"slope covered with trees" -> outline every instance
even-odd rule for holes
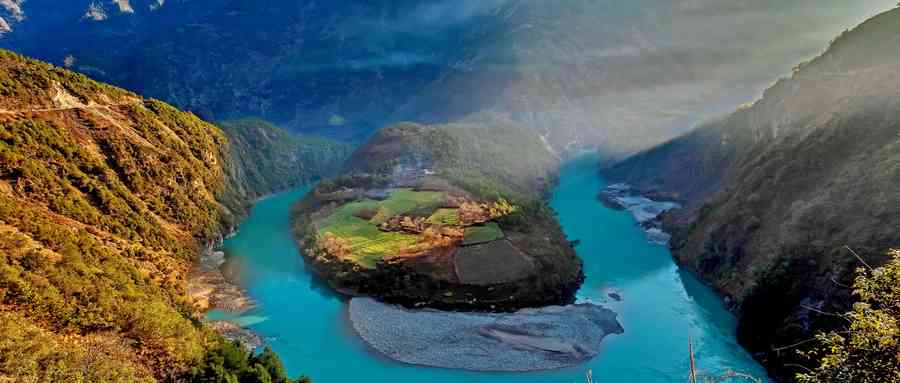
[[[217,127],[159,101],[144,99],[126,91],[95,82],[81,75],[2,51],[0,55],[0,329],[0,376],[17,381],[149,381],[178,378],[213,353],[232,347],[201,326],[185,291],[190,266],[203,249],[233,227],[246,210],[250,199],[287,185],[261,182],[236,168],[252,160],[229,144],[229,137]],[[266,163],[257,163],[257,172],[277,171],[282,175],[291,164],[295,165],[297,182],[315,178],[332,164],[299,158],[277,169],[266,169]],[[252,134],[243,132],[238,140],[247,140]],[[213,373],[233,373],[220,368]],[[248,355],[238,348],[234,355]]]
[[[786,346],[808,338],[818,330],[840,325],[842,320],[828,314],[848,311],[854,272],[859,263],[850,248],[875,267],[887,261],[887,250],[900,244],[896,223],[900,221],[900,135],[900,9],[878,15],[837,38],[822,56],[797,66],[793,75],[774,84],[759,101],[715,122],[702,126],[685,136],[607,169],[607,177],[628,182],[656,195],[682,200],[688,207],[666,217],[675,234],[672,244],[676,258],[717,288],[740,313],[739,340],[780,375],[790,377],[798,354]]]
[[[255,118],[237,119],[216,124],[228,135],[233,165],[228,168],[231,178],[237,181],[230,186],[239,190],[248,195],[255,197],[286,189],[297,185],[315,182],[322,176],[335,173],[351,152],[349,145],[330,140],[313,137],[306,137],[294,135],[263,120]]]

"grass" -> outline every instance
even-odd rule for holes
[[[459,210],[440,208],[445,196],[444,192],[422,192],[409,189],[399,189],[392,192],[387,199],[380,201],[366,199],[343,205],[320,223],[319,235],[329,234],[339,238],[349,249],[350,253],[344,257],[366,268],[373,268],[387,256],[398,254],[420,243],[422,236],[396,232],[385,232],[379,229],[379,225],[398,215],[427,217],[427,223],[455,226],[460,224]],[[464,245],[474,245],[492,242],[504,238],[504,234],[497,223],[492,222],[482,226],[467,228],[465,232]]]
[[[430,224],[441,224],[450,226],[454,226],[459,224],[459,213],[458,209],[439,209],[433,214],[428,218],[426,222]]]
[[[419,240],[417,236],[400,233],[390,233],[380,231],[375,223],[354,216],[358,211],[377,208],[378,202],[370,200],[346,204],[325,220],[319,233],[324,234],[329,233],[338,237],[345,241],[350,248],[353,255],[351,259],[364,267],[372,268],[387,255],[394,254],[416,244]]]
[[[466,229],[464,238],[463,245],[473,245],[491,242],[502,239],[506,236],[496,222],[490,222],[485,225],[472,227]]]
[[[383,201],[365,200],[355,202],[344,205],[323,221],[320,234],[331,234],[340,238],[348,245],[352,253],[351,260],[366,268],[372,268],[386,256],[396,254],[417,244],[420,240],[419,236],[402,233],[390,232],[384,232],[378,229],[378,225],[397,215],[408,214],[419,211],[429,214],[434,212],[440,206],[444,197],[443,193],[437,192],[418,192],[408,189],[400,189],[391,193],[389,198]],[[360,217],[364,212],[377,212],[369,221]]]
[[[419,213],[422,215],[427,215],[432,213],[439,208],[443,201],[444,193],[440,192],[424,192],[414,191],[410,189],[399,189],[392,192],[389,198],[378,203],[376,215],[372,218],[372,222],[376,224],[382,223],[395,216],[406,214]]]

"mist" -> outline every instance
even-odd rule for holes
[[[873,15],[896,6],[895,0],[636,0],[630,1],[596,0],[354,0],[335,3],[286,1],[167,1],[157,12],[135,1],[135,13],[119,13],[105,22],[85,24],[81,17],[85,4],[71,4],[71,13],[52,13],[49,7],[23,5],[24,21],[0,40],[0,46],[60,64],[67,55],[75,56],[76,70],[174,104],[212,120],[259,116],[293,131],[359,141],[378,128],[399,121],[438,123],[509,119],[541,135],[558,156],[588,148],[599,148],[605,159],[620,159],[689,131],[695,124],[755,100],[777,78],[790,75],[794,66],[823,52],[831,39]],[[130,28],[130,34],[119,33],[123,25],[138,24],[149,13],[159,20],[145,19],[153,28]],[[335,128],[335,116],[345,123]],[[115,45],[120,49],[96,49]]]
[[[656,1],[578,1],[554,2],[529,0],[500,2],[478,12],[492,15],[501,26],[479,49],[402,109],[397,118],[439,121],[450,119],[478,119],[481,114],[501,115],[527,125],[542,134],[560,154],[597,146],[608,159],[620,158],[662,142],[690,130],[697,122],[724,113],[759,97],[762,91],[779,77],[789,75],[794,66],[823,52],[832,38],[870,17],[894,6],[894,1],[730,1],[710,0]],[[471,13],[465,6],[460,15]]]

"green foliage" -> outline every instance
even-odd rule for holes
[[[497,121],[491,123],[475,124],[423,125],[408,123],[398,124],[381,130],[363,147],[352,156],[348,168],[356,171],[388,175],[395,165],[402,164],[427,168],[443,178],[482,199],[495,200],[503,197],[511,199],[517,204],[525,200],[540,199],[553,181],[558,162],[548,150],[537,135],[509,122]]]
[[[336,237],[355,257],[354,261],[367,268],[372,268],[387,255],[395,254],[404,249],[414,245],[420,240],[417,236],[395,232],[386,232],[379,230],[377,217],[381,215],[386,220],[397,214],[402,214],[412,209],[417,208],[416,201],[432,202],[433,198],[430,194],[420,197],[409,191],[398,191],[393,193],[390,198],[382,202],[370,200],[355,202],[344,205],[320,223],[319,235],[324,237],[330,235]],[[368,219],[360,218],[359,214],[365,212],[375,213],[375,217]]]
[[[459,209],[439,209],[431,215],[426,221],[426,222],[430,224],[455,225],[459,225]]]
[[[275,186],[264,181],[283,170],[261,160],[252,164],[262,179],[238,178],[252,161],[234,162],[227,137],[216,127],[157,100],[143,100],[128,92],[91,81],[85,77],[0,50],[0,108],[9,110],[0,120],[0,346],[0,376],[16,381],[107,382],[167,380],[204,358],[209,340],[216,338],[195,321],[185,292],[190,265],[203,245],[235,224],[235,215],[242,213],[250,197]],[[250,366],[261,365],[258,381],[282,382],[283,370],[267,352]],[[78,101],[60,109],[52,99],[66,92]],[[322,162],[303,162],[300,172],[314,173]]]
[[[8,66],[0,72],[0,97],[7,106],[17,106],[30,105],[47,90],[58,84],[75,97],[84,100],[97,93],[103,93],[114,102],[130,97],[137,97],[132,93],[119,88],[93,81],[84,75],[69,71],[49,64],[31,60],[7,50],[0,50],[0,62],[10,62],[23,63],[27,61],[27,65]]]
[[[260,119],[242,119],[233,121],[219,123],[229,138],[231,154],[234,164],[231,168],[235,180],[249,189],[248,193],[255,197],[286,189],[295,186],[313,182],[336,171],[345,158],[349,155],[350,147],[327,139],[295,136]]]
[[[380,224],[395,216],[420,212],[427,216],[436,211],[443,201],[444,194],[440,192],[425,192],[415,191],[408,189],[399,189],[392,192],[387,199],[376,204],[375,216],[370,220],[375,224]]]
[[[185,374],[183,380],[191,382],[208,383],[312,383],[308,378],[302,377],[295,381],[289,378],[278,356],[269,348],[265,348],[261,353],[254,355],[242,348],[239,343],[221,340],[209,349],[202,361]]]
[[[845,382],[875,383],[900,381],[900,251],[891,251],[894,260],[884,267],[869,271],[862,268],[854,286],[854,292],[859,300],[846,316],[850,324],[846,331],[818,335],[819,348],[803,355],[819,362],[817,367],[807,373],[798,374],[798,382],[805,383]]]
[[[100,336],[81,338],[79,344],[62,344],[49,334],[19,315],[0,311],[0,377],[14,377],[22,382],[94,382],[98,383],[129,382],[153,382],[149,372],[128,358],[129,351],[128,347],[111,339]]]

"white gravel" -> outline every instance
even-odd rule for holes
[[[581,304],[562,307],[557,306],[538,309],[528,309],[510,314],[457,313],[432,310],[411,310],[378,302],[370,298],[353,298],[349,305],[350,320],[357,333],[371,346],[389,358],[409,364],[478,371],[530,371],[556,369],[582,364],[600,354],[602,340],[606,335],[624,333],[613,311],[594,304]]]

